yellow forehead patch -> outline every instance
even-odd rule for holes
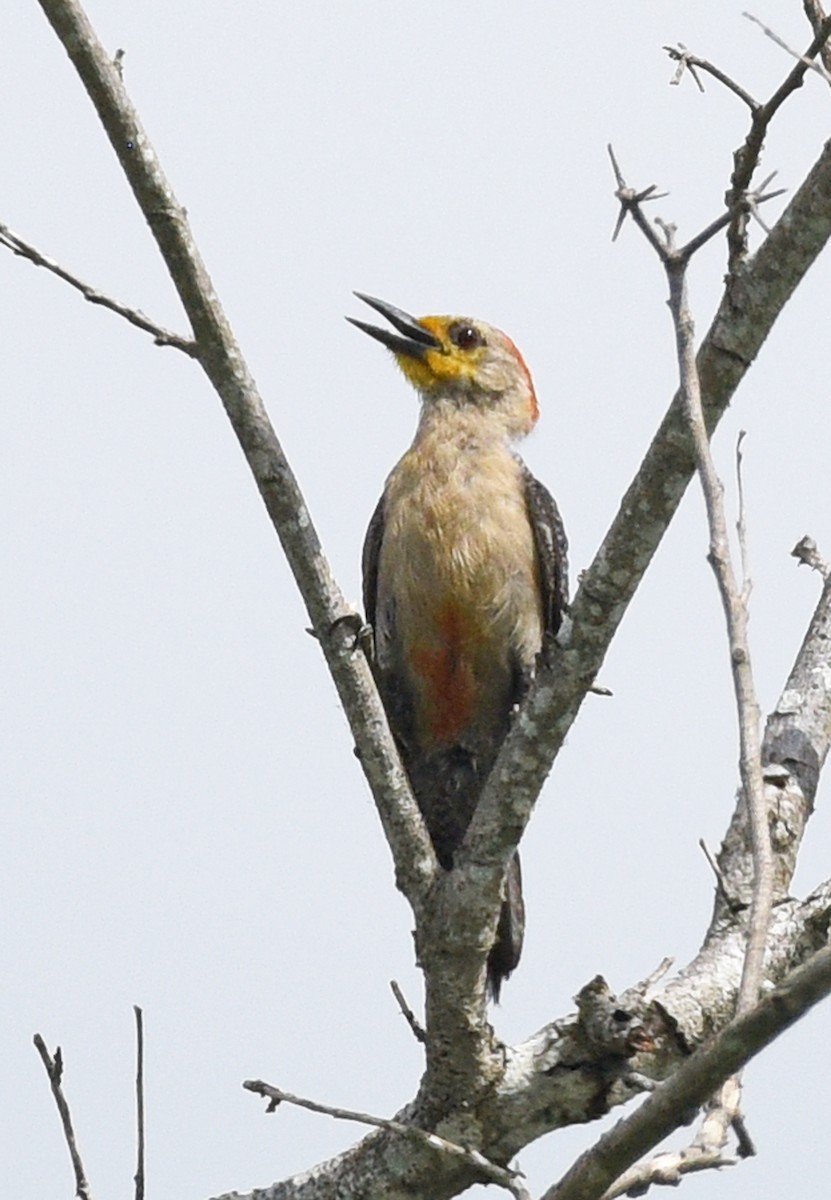
[[[427,316],[418,318],[419,323],[437,337],[441,343],[441,349],[427,349],[422,358],[401,354],[395,355],[398,364],[405,376],[418,391],[429,391],[447,381],[473,376],[485,347],[477,347],[471,350],[462,350],[451,342],[448,334],[449,326],[459,318],[446,316]]]

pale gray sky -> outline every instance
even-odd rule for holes
[[[64,1047],[67,1087],[94,1191],[101,1197],[128,1194],[132,1173],[133,1002],[146,1009],[149,1194],[198,1197],[269,1183],[350,1145],[360,1130],[288,1108],[268,1117],[239,1083],[252,1075],[324,1101],[389,1115],[415,1091],[421,1056],[387,989],[393,976],[420,1007],[407,907],[394,889],[390,859],[336,699],[277,543],[218,401],[195,364],[82,301],[55,278],[0,254],[0,372],[3,382],[0,662],[2,685],[0,941],[0,1179],[8,1192],[71,1195],[69,1164],[31,1033]],[[616,214],[605,144],[612,140],[630,182],[671,191],[653,210],[690,235],[717,215],[747,115],[718,85],[668,87],[673,69],[660,46],[681,41],[767,97],[791,64],[741,13],[748,1],[581,5],[460,0],[417,4],[90,0],[88,12],[108,47],[126,49],[125,80],[194,229],[345,592],[357,599],[360,543],[385,475],[412,435],[417,403],[385,353],[342,321],[357,287],[417,313],[457,311],[499,324],[520,344],[534,375],[543,415],[523,454],[560,501],[570,536],[573,575],[590,561],[674,389],[673,345],[661,269],[632,227],[610,244]],[[732,807],[737,753],[725,640],[698,494],[690,493],[628,615],[602,672],[614,699],[588,699],[523,841],[529,927],[524,959],[494,1017],[500,1035],[516,1041],[570,1008],[572,994],[598,971],[622,989],[670,954],[685,963],[704,935],[713,884],[696,841],[718,843]],[[184,333],[176,298],[89,102],[35,0],[14,0],[0,42],[0,219],[85,278]],[[762,708],[773,706],[818,594],[818,581],[787,556],[805,532],[831,554],[826,256],[776,327],[715,440],[731,498],[735,434],[746,428],[746,484],[754,583],[752,633]],[[761,1157],[738,1169],[684,1187],[711,1200],[825,1195],[831,1159],[827,1138],[829,1010],[818,1010],[747,1072],[746,1116]],[[829,90],[812,77],[775,123],[764,164],[793,190],[829,134]],[[521,1157],[535,1194],[599,1133],[598,1125],[546,1138]],[[690,282],[700,332],[708,324],[725,265],[720,242],[696,259]],[[819,804],[796,882],[804,893],[828,874],[829,815]],[[759,0],[753,11],[799,47],[810,41],[798,0]]]

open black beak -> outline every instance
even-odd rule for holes
[[[438,349],[442,346],[440,340],[411,315],[386,302],[355,291],[354,295],[386,318],[398,333],[394,333],[351,317],[346,318],[349,322],[369,335],[394,352],[415,358],[422,358],[427,349]]]

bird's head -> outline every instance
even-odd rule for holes
[[[396,332],[386,330],[353,318],[348,320],[392,351],[401,370],[421,396],[426,409],[443,401],[459,406],[472,406],[497,417],[506,435],[512,438],[524,436],[535,424],[539,411],[530,373],[521,354],[511,339],[495,327],[473,318],[454,316],[428,316],[416,318],[390,304],[360,293],[354,294],[384,316]]]

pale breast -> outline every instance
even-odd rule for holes
[[[476,658],[492,656],[506,664],[509,658],[530,667],[542,643],[542,621],[535,547],[526,507],[521,464],[503,443],[482,448],[476,443],[418,444],[403,457],[388,481],[385,530],[378,575],[384,592],[378,594],[381,621],[386,613],[395,621],[395,640],[403,651],[411,641],[442,640],[442,615],[449,605],[463,616],[465,638]]]

